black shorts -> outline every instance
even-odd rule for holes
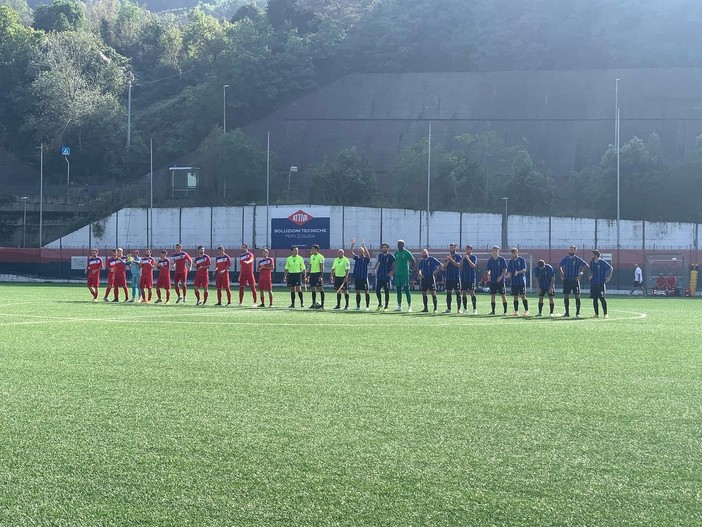
[[[590,292],[590,298],[593,299],[605,299],[606,287],[603,283],[603,285],[595,286],[597,285],[591,285]]]
[[[460,280],[448,280],[448,278],[445,282],[445,289],[447,292],[454,291],[460,291],[461,283],[460,285]]]
[[[293,287],[300,286],[301,284],[301,273],[289,273],[287,277],[287,286],[289,287]]]
[[[643,282],[638,281],[634,281],[633,283],[633,287],[635,288],[638,287],[642,287]]]
[[[314,287],[323,287],[323,276],[321,272],[317,272],[313,273],[309,273],[309,286]]]
[[[580,294],[580,284],[578,280],[571,280],[565,279],[563,285],[563,293],[568,294],[572,292],[574,294]]]
[[[422,278],[420,288],[422,292],[431,291],[435,291],[436,289],[436,283],[435,279],[433,276],[429,277]]]
[[[504,282],[500,282],[494,283],[490,282],[490,293],[494,295],[494,294],[498,294],[502,295],[505,294],[505,286]]]
[[[388,278],[382,279],[378,278],[376,281],[376,290],[379,291],[382,289],[389,289],[390,285],[390,281]]]
[[[554,297],[555,295],[555,291],[548,288],[544,289],[540,288],[539,289],[538,297],[543,298],[546,294],[550,297]]]
[[[367,279],[361,279],[355,278],[354,281],[355,291],[367,291],[369,290],[368,281]]]
[[[462,292],[473,291],[475,290],[475,281],[471,282],[467,281],[462,281],[461,284],[461,290]]]
[[[525,285],[521,284],[523,285],[512,285],[511,288],[511,294],[514,296],[524,295],[525,293]]]
[[[345,277],[336,277],[335,275],[334,282],[334,288],[337,292],[341,288],[342,291],[348,291],[348,285]]]

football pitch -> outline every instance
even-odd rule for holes
[[[417,526],[436,525],[683,526],[702,525],[702,301],[694,299],[610,297],[610,319],[488,317],[489,295],[478,296],[478,316],[288,310],[289,294],[276,292],[277,308],[196,308],[191,291],[186,305],[93,304],[84,286],[0,285],[0,525],[50,525]],[[592,316],[592,301],[583,297],[583,315]],[[562,297],[556,296],[556,314],[563,313]],[[535,295],[530,295],[531,314],[537,313]],[[421,309],[421,297],[414,295],[413,309]],[[334,295],[327,294],[327,308],[334,306]]]

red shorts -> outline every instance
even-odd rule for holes
[[[126,276],[122,274],[119,274],[114,276],[113,285],[115,287],[126,287],[127,283],[126,278]]]
[[[176,271],[174,275],[174,283],[178,284],[179,283],[183,283],[187,282],[187,272],[185,271]]]
[[[209,284],[209,271],[198,271],[193,282],[193,286],[197,288],[202,287],[207,287]]]
[[[224,273],[216,273],[216,287],[219,289],[230,289],[230,279],[229,272]]]
[[[170,290],[171,288],[170,274],[164,274],[157,279],[157,282],[156,287],[160,289],[163,289]]]
[[[110,272],[108,272],[107,279],[107,286],[110,287],[113,285],[114,279],[114,274]]]
[[[269,291],[272,290],[272,281],[268,278],[259,278],[259,290],[265,291]]]
[[[151,274],[142,274],[141,279],[140,277],[139,287],[142,289],[152,289],[153,287],[153,275]]]
[[[256,285],[255,277],[251,274],[252,275],[240,275],[239,280],[239,286],[242,287],[248,286],[253,287],[257,286]]]
[[[90,274],[88,277],[87,282],[87,286],[90,287],[99,287],[100,283],[100,275],[98,274]]]

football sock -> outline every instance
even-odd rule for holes
[[[243,303],[244,289],[243,285],[242,287],[241,285],[239,288],[239,302],[240,304]]]
[[[475,296],[473,296],[471,297],[472,305],[473,309],[477,309],[477,300]]]
[[[596,315],[600,314],[599,313],[599,304],[597,298],[593,299],[593,306],[595,314]]]
[[[457,309],[460,310],[461,308],[461,296],[460,291],[457,291],[456,293],[456,297]]]
[[[411,294],[409,286],[406,286],[405,288],[405,292],[407,300],[407,305],[410,306],[411,304]]]
[[[157,297],[160,301],[161,299],[161,290],[159,289],[158,288],[156,292],[157,293]]]
[[[320,294],[321,302],[321,306],[324,306],[325,296],[325,295],[324,291],[321,291]]]
[[[257,304],[258,294],[257,296],[257,291],[255,287],[256,286],[252,286],[252,293],[254,304]]]
[[[302,291],[298,291],[300,292],[297,292],[298,297],[300,301],[300,304],[302,307],[303,303],[303,295]]]
[[[450,291],[447,291],[446,296],[446,301],[447,309],[450,310],[451,310],[452,306],[452,295]]]
[[[345,307],[348,308],[349,302],[349,297],[350,297],[349,293],[345,293],[344,297],[345,299]]]
[[[427,296],[423,296],[423,301],[424,309],[428,309],[428,300]]]
[[[221,289],[217,289],[217,295],[218,303],[222,304],[221,303],[222,297],[222,293]]]
[[[576,299],[576,315],[580,313],[581,304],[581,300],[580,299]]]
[[[542,314],[543,306],[543,302],[539,302],[538,305],[538,310],[539,314]]]
[[[369,308],[370,302],[370,293],[367,292],[365,295],[366,303],[366,308]]]
[[[515,300],[513,301],[514,311],[517,312],[519,307],[519,303],[518,300]]]
[[[554,308],[554,303],[551,303],[549,304],[550,314],[553,314]]]
[[[183,283],[182,286],[182,296],[184,300],[186,296],[187,288],[185,283]]]
[[[601,300],[603,312],[604,315],[607,315],[607,304],[606,299],[602,298]]]
[[[495,302],[491,302],[491,312],[493,313],[495,312],[496,304]]]
[[[505,315],[507,312],[508,306],[507,302],[503,302],[503,311]]]
[[[360,309],[361,297],[361,296],[360,292],[357,292],[355,297],[356,299],[356,307]]]
[[[316,302],[316,298],[317,294],[315,290],[313,290],[311,296],[312,294],[312,304],[314,305]]]
[[[340,307],[341,301],[341,296],[343,296],[339,293],[337,293],[337,302],[336,306],[339,307]]]
[[[208,299],[208,292],[207,288],[204,292],[203,296],[204,298],[203,303],[206,303]]]
[[[564,299],[565,314],[568,314],[569,312],[569,299]]]
[[[435,296],[432,297],[434,310],[435,312],[437,309],[437,297]]]
[[[377,299],[379,305],[382,305],[382,300],[381,291],[380,289],[376,289],[376,293]]]
[[[195,289],[195,296],[198,303],[200,300],[200,294],[198,289]]]
[[[290,292],[291,303],[294,307],[295,303],[295,292],[293,291]]]
[[[527,311],[528,311],[528,301],[525,297],[522,302],[523,302],[524,310]]]
[[[169,302],[170,298],[170,291],[168,288],[166,291],[166,302]]]
[[[402,303],[402,289],[398,287],[396,292],[398,305],[401,305]]]
[[[175,285],[175,291],[177,296],[180,297],[181,295],[180,290],[180,288],[177,282]]]
[[[231,304],[231,291],[232,290],[228,289],[226,291],[228,302],[229,303]]]
[[[390,296],[389,289],[386,289],[385,292],[385,304],[384,302],[385,309],[387,309],[389,304],[389,298]]]

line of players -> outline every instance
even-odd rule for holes
[[[162,250],[158,261],[153,257],[151,249],[147,249],[143,258],[137,249],[125,257],[122,248],[113,249],[112,254],[105,262],[98,255],[97,249],[92,249],[86,265],[87,284],[95,303],[99,297],[100,275],[102,269],[107,269],[107,285],[103,301],[109,302],[110,292],[114,292],[112,302],[119,302],[120,289],[124,292],[124,302],[148,303],[152,301],[152,294],[155,287],[157,298],[154,303],[170,303],[170,292],[173,284],[177,296],[176,303],[187,302],[187,277],[192,268],[195,272],[193,287],[197,305],[206,305],[209,294],[210,268],[212,263],[210,256],[206,254],[204,246],[198,246],[198,253],[194,258],[182,249],[181,244],[176,244],[172,257],[174,275],[171,281],[171,261],[166,250]],[[273,259],[268,256],[268,250],[264,249],[262,257],[258,264],[259,278],[259,291],[257,291],[254,270],[255,257],[245,244],[241,245],[242,252],[240,256],[239,305],[243,305],[243,299],[246,286],[251,288],[254,304],[263,307],[265,303],[265,292],[268,293],[269,305],[272,305],[273,298],[272,285]],[[217,305],[231,305],[232,301],[231,295],[230,272],[232,265],[231,257],[226,253],[224,247],[220,246],[217,250],[214,273],[217,295]],[[128,292],[126,272],[129,267],[131,274],[132,297]],[[159,271],[154,288],[154,270]],[[226,294],[227,303],[223,304],[222,292]],[[262,303],[258,304],[258,292]]]
[[[467,299],[470,294],[473,315],[478,314],[475,292],[478,262],[471,245],[467,245],[463,254],[458,253],[456,244],[449,244],[449,253],[442,261],[430,255],[427,249],[422,250],[420,262],[406,248],[403,240],[397,240],[397,252],[389,253],[389,244],[383,243],[371,273],[376,276],[377,310],[388,310],[391,278],[397,293],[397,311],[402,311],[403,293],[407,301],[407,311],[411,313],[410,275],[416,266],[423,298],[423,312],[429,312],[428,299],[432,299],[434,314],[438,311],[436,292],[436,278],[439,272],[445,273],[446,305],[445,313],[451,313],[454,292],[456,297],[457,313],[469,314]],[[157,262],[148,249],[142,258],[136,250],[125,259],[122,249],[115,249],[106,262],[108,281],[104,301],[109,301],[110,289],[114,290],[114,302],[119,301],[119,289],[124,289],[125,301],[133,301],[139,291],[139,302],[151,302],[154,269],[159,269],[156,304],[162,302],[161,289],[165,289],[166,303],[170,300],[170,261],[165,249]],[[581,312],[580,282],[586,271],[590,272],[590,291],[595,317],[599,317],[599,304],[607,318],[606,286],[614,272],[612,266],[601,258],[600,251],[594,250],[589,264],[576,255],[577,247],[571,246],[558,265],[563,284],[565,317],[570,317],[570,294],[574,294],[577,318]],[[528,300],[526,294],[527,263],[516,247],[511,249],[512,258],[508,261],[500,255],[500,246],[494,246],[486,264],[491,298],[491,315],[496,315],[496,296],[501,295],[504,316],[508,310],[506,286],[510,284],[514,310],[511,316],[519,316],[519,300],[523,305],[523,316],[529,316]],[[285,266],[284,281],[290,289],[291,308],[296,308],[296,299],[304,308],[303,285],[312,287],[312,309],[324,309],[325,299],[324,282],[325,260],[317,245],[312,245],[308,269],[297,247],[293,246]],[[194,265],[196,273],[193,285],[198,306],[206,304],[208,297],[210,259],[203,246],[198,247],[198,255],[193,259],[177,244],[173,255],[176,302],[186,302],[187,274]],[[243,303],[245,288],[250,286],[255,306],[265,307],[264,292],[268,292],[269,306],[273,303],[272,286],[273,260],[265,248],[258,266],[261,301],[258,305],[254,268],[255,256],[243,243],[240,257],[239,306]],[[365,294],[365,310],[370,309],[370,294],[368,278],[371,255],[363,241],[356,255],[353,239],[350,247],[354,265],[353,274],[356,296],[356,311],[361,309],[362,294]],[[345,310],[349,309],[350,260],[340,248],[331,266],[329,280],[336,292],[336,310],[340,310],[343,296]],[[544,296],[549,298],[549,316],[554,315],[555,273],[552,266],[539,259],[535,273],[538,289],[538,317],[543,315]],[[229,274],[231,259],[220,245],[215,262],[215,271],[218,305],[222,305],[222,290],[227,294],[227,305],[231,305]],[[94,300],[98,300],[99,275],[104,264],[94,248],[87,264],[88,285]],[[127,266],[132,269],[132,299],[128,297],[126,274]]]

